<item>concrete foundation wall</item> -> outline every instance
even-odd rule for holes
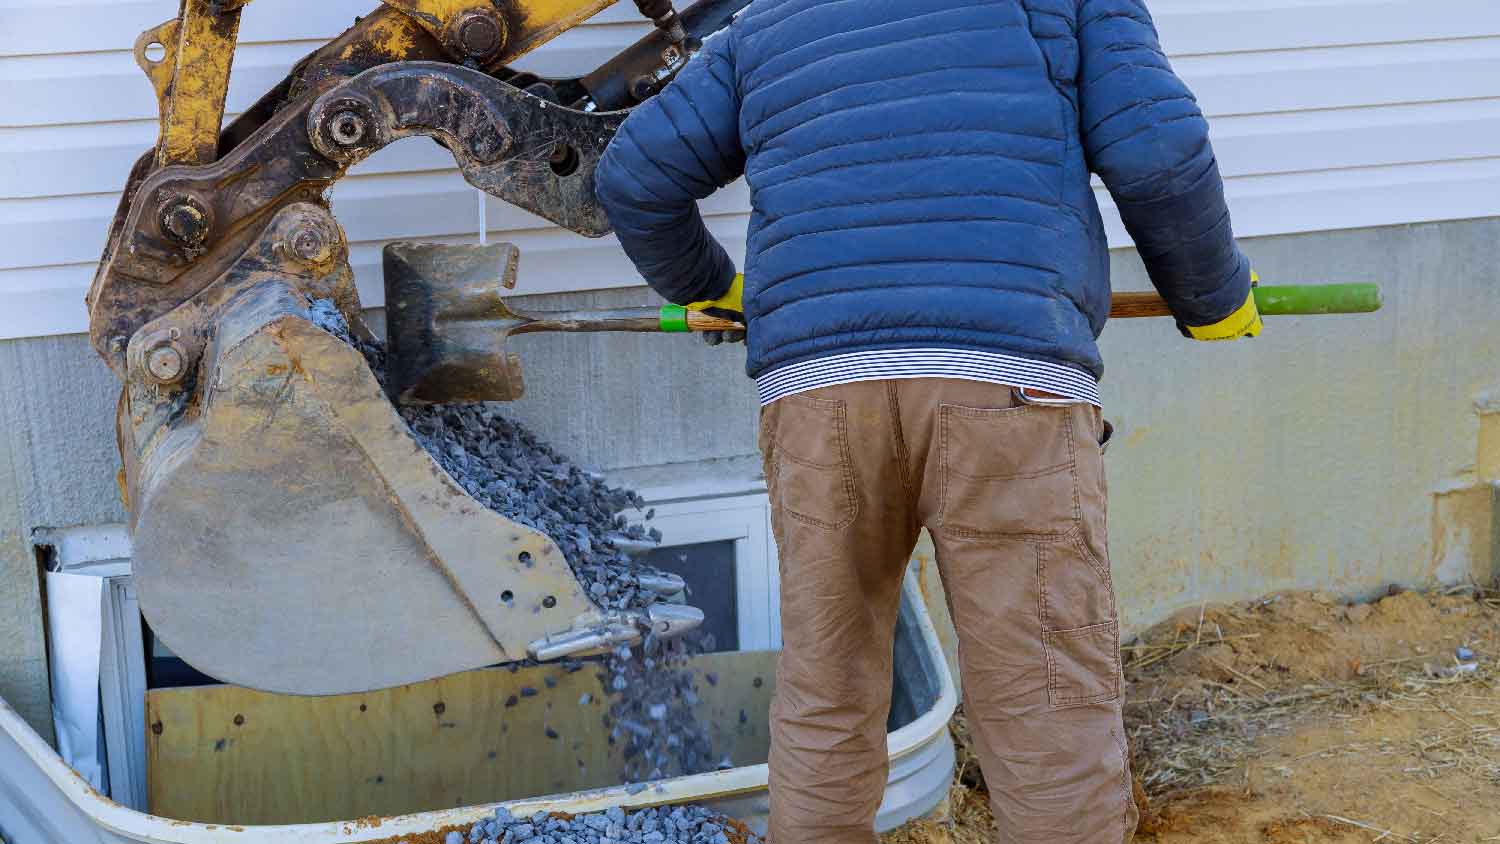
[[[124,519],[115,478],[119,465],[112,424],[119,385],[81,335],[73,335],[0,342],[0,694],[47,737],[51,735],[46,661],[38,572],[29,541],[32,527],[117,522]]]
[[[1481,426],[1475,400],[1500,380],[1500,218],[1251,240],[1243,244],[1265,283],[1377,280],[1385,292],[1385,308],[1374,316],[1271,319],[1262,337],[1245,343],[1199,346],[1175,339],[1168,325],[1112,322],[1104,337],[1106,412],[1119,428],[1109,459],[1112,488],[1111,537],[1122,607],[1132,628],[1183,606],[1286,588],[1326,588],[1342,594],[1366,595],[1392,582],[1410,584],[1492,577],[1488,548],[1471,547],[1469,554],[1438,554],[1433,539],[1446,528],[1435,511],[1435,492],[1474,483]],[[1143,276],[1133,254],[1115,256],[1117,280],[1134,286]]]
[[[1359,596],[1396,582],[1411,584],[1487,575],[1489,562],[1470,547],[1438,549],[1434,494],[1476,479],[1480,429],[1474,398],[1500,381],[1499,217],[1479,220],[1251,239],[1243,242],[1266,283],[1378,280],[1386,291],[1386,308],[1372,316],[1273,319],[1260,340],[1225,345],[1189,344],[1166,320],[1116,321],[1104,333],[1106,414],[1118,428],[1110,453],[1112,551],[1123,612],[1135,630],[1177,608],[1293,587],[1317,587]],[[79,336],[0,341],[0,693],[43,728],[47,719],[45,663],[36,578],[28,538],[32,527],[120,521],[113,426],[117,384]],[[525,362],[529,396],[512,407],[517,417],[583,462],[608,470],[754,453],[755,403],[740,347],[711,349],[689,336],[520,337],[512,345]],[[536,308],[629,305],[652,301],[642,288],[540,297]],[[1117,290],[1149,287],[1133,251],[1113,259]]]

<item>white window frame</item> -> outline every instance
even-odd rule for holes
[[[774,543],[771,533],[768,496],[764,493],[655,503],[648,498],[648,507],[654,507],[656,515],[648,524],[662,532],[661,549],[721,541],[734,541],[736,607],[740,650],[775,650],[780,648],[779,571]]]
[[[108,768],[111,799],[131,808],[146,812],[148,797],[145,695],[146,691],[145,658],[142,619],[131,576],[123,574],[106,578],[102,606],[103,614],[100,671],[100,703],[105,732],[106,759]]]

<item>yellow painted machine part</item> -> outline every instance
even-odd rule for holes
[[[506,52],[512,58],[533,50],[565,31],[579,24],[611,5],[614,0],[524,0],[519,4],[525,24],[525,31]]]
[[[157,165],[210,163],[215,159],[243,4],[214,15],[211,0],[187,0],[179,17],[142,34],[136,43],[135,56],[157,93],[161,125],[156,157]],[[371,31],[370,45],[396,60],[406,55],[413,36],[411,24],[417,24],[441,41],[448,25],[467,10],[490,7],[475,0],[386,0],[386,5],[403,13],[378,20]],[[510,61],[536,48],[608,7],[613,0],[517,0],[516,7],[523,25],[520,32],[510,32],[500,60]],[[148,57],[147,47],[159,43],[166,54],[155,62]]]
[[[395,61],[409,55],[422,29],[414,19],[395,9],[378,9],[369,21],[364,44],[375,49],[378,53]],[[360,41],[350,42],[344,49],[342,57],[347,58],[363,45]]]
[[[515,7],[523,24],[520,32],[508,32],[508,42],[502,53],[502,59],[508,61],[523,55],[612,5],[613,0],[516,0],[511,5]],[[449,24],[460,15],[481,5],[473,0],[383,0],[387,5],[400,10],[411,17],[441,42]]]
[[[168,114],[171,86],[176,60],[180,22],[176,17],[140,34],[134,46],[134,55],[138,64],[146,74],[157,95],[160,125],[164,130]],[[160,48],[163,55],[155,59],[149,57],[152,46]]]
[[[175,65],[167,95],[157,157],[158,165],[210,163],[215,160],[240,18],[240,9],[232,9],[216,15],[211,8],[211,0],[187,0],[178,23]]]

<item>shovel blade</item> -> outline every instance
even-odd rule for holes
[[[392,400],[405,403],[509,401],[521,398],[524,388],[519,359],[504,349],[510,331],[522,322],[506,305],[501,294],[514,287],[520,252],[513,244],[451,244],[392,242],[383,249],[388,355],[388,386]]]

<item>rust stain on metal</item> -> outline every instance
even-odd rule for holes
[[[930,596],[928,588],[928,561],[925,555],[917,554],[913,556],[917,563],[917,579],[920,593],[923,597],[924,603],[930,602]]]
[[[364,30],[364,38],[357,40],[351,40],[341,48],[340,57],[347,60],[372,52],[396,59],[408,55],[416,45],[420,31],[415,22],[401,14],[391,13],[382,14],[377,13],[368,18]]]
[[[470,825],[447,825],[431,831],[393,836],[369,841],[363,844],[398,844],[403,841],[409,844],[444,844],[448,832],[458,832],[467,839],[467,832]],[[375,823],[371,826],[379,826],[380,819],[375,818]]]

